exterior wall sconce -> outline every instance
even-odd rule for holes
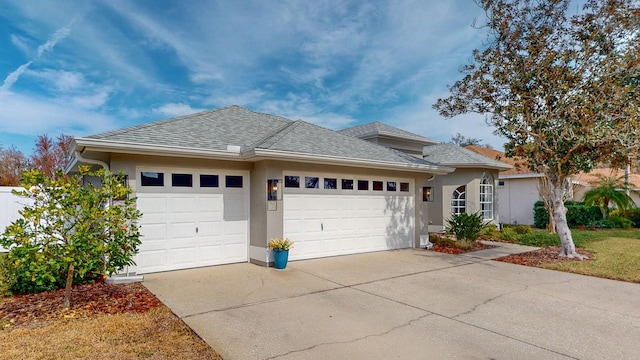
[[[422,193],[423,201],[426,202],[432,202],[433,200],[433,192],[432,187],[423,187],[422,189]]]
[[[270,201],[274,201],[278,200],[278,196],[279,180],[277,179],[270,179],[268,180],[267,181],[267,200]]]

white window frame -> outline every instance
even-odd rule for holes
[[[466,185],[462,185],[454,190],[451,197],[451,213],[454,214],[466,213]]]
[[[494,185],[493,178],[490,174],[484,173],[483,174],[480,181],[480,186],[479,197],[480,210],[482,214],[484,220],[493,220],[494,216]]]

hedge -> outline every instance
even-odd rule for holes
[[[569,227],[573,228],[581,226],[591,226],[596,222],[602,219],[602,214],[598,206],[588,206],[580,202],[568,201],[564,203],[567,210],[567,220]],[[537,228],[546,228],[549,223],[549,217],[542,201],[539,201],[534,204],[534,226]]]

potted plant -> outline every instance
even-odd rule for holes
[[[270,240],[268,244],[269,249],[273,250],[274,258],[275,268],[280,269],[284,269],[287,265],[289,249],[293,246],[293,242],[286,238],[276,238]]]

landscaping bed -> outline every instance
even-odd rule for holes
[[[3,345],[1,359],[115,359],[135,358],[154,359],[222,359],[219,355],[214,351],[141,284],[115,284],[96,283],[73,287],[71,310],[62,310],[63,289],[28,295],[0,298],[0,341]]]
[[[544,264],[562,263],[565,262],[579,261],[581,260],[557,256],[560,252],[560,247],[554,246],[549,246],[541,249],[523,253],[506,256],[493,260],[498,261],[522,265],[539,267]],[[591,258],[592,254],[582,249],[575,249],[580,254]],[[587,259],[582,261],[588,261]]]

